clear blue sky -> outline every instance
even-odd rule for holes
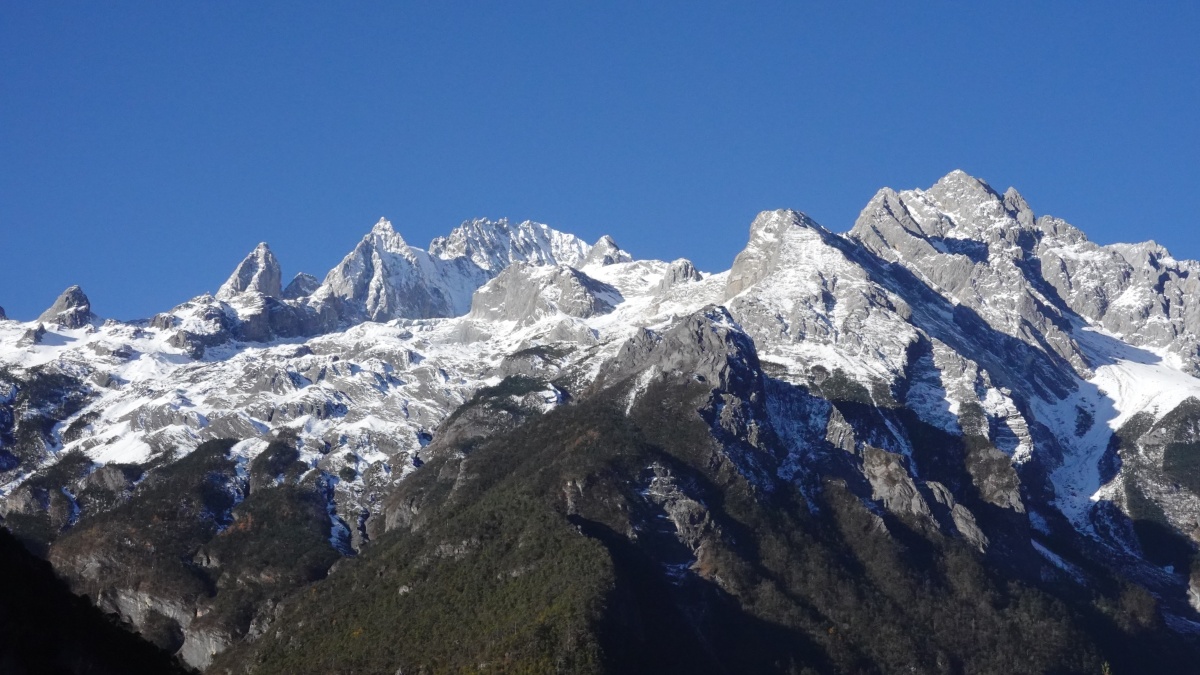
[[[802,209],[833,230],[845,231],[878,187],[925,187],[955,167],[1023,193],[1036,211],[1065,217],[1102,243],[1153,238],[1181,257],[1200,258],[1197,200],[1200,153],[1200,3],[1011,2],[839,3],[517,2],[12,2],[0,3],[0,304],[15,318],[32,319],[69,284],[81,284],[103,317],[142,318],[217,287],[257,241],[269,241],[289,276],[300,270],[323,276],[382,215],[391,219],[410,243],[420,246],[476,215],[537,220],[593,240],[607,232],[638,257],[688,257],[710,272],[728,268],[758,210],[785,207]]]

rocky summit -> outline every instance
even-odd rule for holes
[[[39,316],[38,321],[56,324],[64,328],[80,329],[93,322],[95,318],[91,311],[90,301],[79,286],[75,285],[68,288],[57,298],[53,305]]]
[[[472,220],[418,249],[383,219],[322,279],[301,272],[284,288],[280,263],[265,243],[255,248],[218,289],[139,322],[103,321],[78,286],[69,288],[35,323],[0,318],[0,514],[7,529],[82,595],[188,666],[211,673],[442,672],[757,672],[826,673],[1194,672],[1200,641],[1200,262],[1176,259],[1155,243],[1098,245],[1060,218],[1036,214],[1020,195],[955,170],[927,190],[879,190],[846,232],[834,232],[796,210],[762,212],[727,272],[700,272],[691,262],[636,259],[606,235],[593,245],[539,223]]]

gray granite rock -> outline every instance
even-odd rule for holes
[[[92,323],[96,318],[91,309],[90,301],[78,285],[73,285],[65,290],[56,300],[53,305],[40,315],[38,319],[39,322],[55,324],[67,328],[81,328]]]
[[[167,330],[176,326],[179,321],[177,317],[169,313],[160,313],[152,317],[149,323],[150,327],[162,330]]]
[[[656,292],[661,294],[678,285],[702,280],[702,276],[690,261],[682,258],[670,263],[663,278],[659,283],[657,287]]]
[[[259,244],[236,268],[233,273],[217,292],[216,297],[221,300],[229,300],[243,293],[257,293],[278,298],[282,295],[281,278],[281,268],[274,254],[265,242]]]
[[[864,210],[848,236],[885,261],[904,266],[926,279],[935,290],[978,313],[990,326],[1067,361],[1085,378],[1091,368],[1069,329],[1074,315],[1099,325],[1134,344],[1163,348],[1179,356],[1190,373],[1200,372],[1200,263],[1177,260],[1155,242],[1101,246],[1089,241],[1082,232],[1058,218],[1036,215],[1020,194],[1011,187],[1001,196],[983,182],[957,170],[926,191],[881,190]]]
[[[26,347],[40,344],[47,332],[45,326],[40,322],[36,327],[26,330],[18,341],[17,345]]]
[[[537,267],[524,263],[514,263],[474,293],[469,318],[490,321],[515,321],[522,325],[559,313],[570,317],[585,318],[610,312],[621,299],[618,290],[568,266]]]
[[[282,292],[282,298],[290,300],[294,300],[309,296],[320,286],[320,280],[309,274],[301,272],[297,274]]]
[[[881,501],[888,510],[898,514],[909,514],[920,517],[929,517],[931,513],[928,505],[910,475],[903,465],[902,459],[898,454],[867,446],[863,454],[863,473],[870,483],[873,491],[872,498]]]
[[[372,230],[327,276],[321,287],[308,298],[319,313],[328,308],[344,322],[355,323],[364,320],[385,321],[397,318],[421,318],[454,316],[457,312],[453,299],[439,286],[434,263],[423,252],[409,246],[387,220],[381,220]]]
[[[778,210],[759,214],[751,225],[749,243],[736,257],[726,282],[725,299],[729,299],[749,288],[773,271],[778,263],[781,251],[780,240],[789,228],[800,227],[824,229],[805,214],[790,210]]]
[[[586,258],[583,262],[583,266],[594,265],[600,265],[604,266],[618,263],[631,262],[633,259],[631,255],[621,249],[609,235],[603,235],[592,247]]]
[[[447,236],[435,238],[430,244],[428,251],[435,258],[442,260],[463,259],[493,276],[513,262],[525,262],[535,265],[548,265],[563,264],[575,267],[581,267],[590,249],[586,243],[573,235],[557,231],[543,224],[526,221],[514,224],[502,218],[498,220],[476,219],[464,222]]]

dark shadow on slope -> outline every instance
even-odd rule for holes
[[[1097,407],[1084,412],[1091,418],[1084,432],[1117,416],[1110,397],[1094,385],[1078,380],[1070,363],[1052,349],[1045,336],[1028,322],[1022,328],[1034,344],[1030,345],[993,328],[974,310],[948,301],[903,266],[889,262],[828,232],[820,233],[825,242],[843,252],[849,259],[859,262],[873,280],[903,298],[912,309],[911,323],[962,354],[968,354],[993,375],[993,385],[1011,390],[1018,409],[1031,423],[1030,433],[1034,440],[1034,456],[1020,468],[1022,497],[1034,497],[1025,503],[1042,504],[1059,498],[1061,506],[1088,508],[1087,498],[1120,470],[1120,459],[1102,437],[1099,447],[1080,447],[1074,456],[1067,454],[1065,444],[1077,444],[1065,435],[1061,445],[1050,429],[1031,418],[1031,399],[1061,400],[1076,392]],[[1122,554],[1124,537],[1115,536],[1108,546],[1096,546],[1067,525],[1067,520],[1053,513],[1045,514],[1059,536],[1065,532],[1057,526],[1067,526],[1066,539],[1084,555],[1093,557],[1111,571],[1141,570],[1143,574],[1154,574],[1154,568],[1133,556]],[[1059,329],[1070,334],[1072,329],[1087,323],[1067,307],[1058,293],[1042,280],[1034,259],[1020,268],[1051,305],[1038,308]],[[1097,334],[1095,347],[1102,359],[1107,356],[1143,363],[1156,362],[1146,353]],[[998,511],[1000,516],[1019,521],[1023,529],[1012,540],[1028,553],[1028,525],[1023,517],[987,504],[974,503],[971,510]],[[1065,486],[1051,485],[1048,474],[1065,461],[1072,461],[1080,471],[1070,472],[1082,477]],[[962,486],[972,485],[962,463],[956,457],[939,475]],[[1162,538],[1156,527],[1140,525],[1142,537]],[[1169,591],[1181,596],[1182,586],[1172,583]],[[1166,548],[1178,554],[1182,550],[1167,543]],[[1037,242],[1023,241],[1020,245],[1030,248]],[[932,445],[945,446],[937,438]],[[843,405],[837,407],[847,417]]]
[[[823,233],[825,242],[862,266],[874,281],[903,299],[913,309],[912,324],[963,354],[970,354],[994,376],[997,385],[1016,391],[1062,398],[1076,389],[1069,383],[1062,382],[1059,372],[1074,372],[1070,364],[1052,351],[1042,351],[993,328],[975,310],[960,304],[954,304],[929,287],[924,281],[902,265],[884,260],[875,254],[836,235]],[[1019,373],[1025,377],[1010,377],[1010,373]]]
[[[946,253],[966,256],[974,263],[981,263],[988,259],[989,251],[987,243],[968,239],[950,237],[926,236],[927,241],[937,249]]]
[[[993,384],[1013,391],[1014,402],[1024,417],[1032,422],[1029,430],[1035,442],[1033,458],[1021,467],[1020,474],[1027,490],[1033,488],[1043,500],[1066,499],[1067,495],[1053,495],[1051,484],[1039,480],[1036,474],[1052,472],[1064,459],[1061,446],[1050,430],[1037,422],[1030,409],[1031,398],[1038,397],[1050,401],[1063,399],[1076,392],[1086,400],[1099,401],[1099,407],[1091,413],[1094,424],[1102,424],[1118,415],[1112,400],[1095,385],[1078,379],[1070,363],[1046,346],[1044,337],[1031,326],[1027,326],[1043,349],[1035,348],[992,327],[973,309],[950,302],[902,265],[886,261],[869,251],[833,235],[827,235],[827,242],[864,267],[874,281],[901,297],[912,309],[911,322],[930,336],[944,342],[957,352],[970,355],[991,375]],[[1095,484],[1074,485],[1077,494],[1093,494],[1100,486],[1101,464],[1106,461],[1107,448],[1101,448],[1095,457],[1096,464]],[[1067,317],[1074,325],[1083,325],[1085,320],[1071,312]]]
[[[803,635],[745,613],[734,599],[712,583],[691,575],[680,587],[668,583],[659,564],[629,540],[603,524],[573,515],[570,520],[582,533],[602,543],[612,558],[617,581],[607,603],[608,611],[599,629],[607,658],[606,668],[613,673],[724,673],[829,671],[833,669],[822,652]]]
[[[1041,258],[1036,255],[1035,251],[1044,236],[1043,232],[1022,231],[1018,238],[1018,242],[1024,253],[1023,257],[1014,262],[1034,289],[1043,295],[1053,306],[1057,312],[1056,316],[1044,312],[1062,330],[1070,332],[1069,317],[1078,317],[1077,313],[1071,308],[1056,288],[1047,280],[1043,271]]]
[[[173,658],[124,628],[113,615],[105,615],[86,599],[72,594],[54,574],[49,564],[32,556],[8,531],[0,530],[0,672],[15,675],[69,674],[90,675],[160,674],[189,672]]]

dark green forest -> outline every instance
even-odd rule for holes
[[[839,480],[826,481],[813,511],[793,488],[763,492],[744,480],[723,456],[694,410],[705,388],[658,384],[627,417],[612,396],[597,395],[443,454],[404,482],[395,501],[418,515],[406,526],[379,536],[361,557],[343,562],[333,575],[288,599],[275,629],[218,657],[213,671],[235,673],[679,672],[888,673],[1140,673],[1152,662],[1156,672],[1192,672],[1197,645],[1162,628],[1153,597],[1137,586],[1116,584],[1096,593],[1004,576],[964,543],[870,510]],[[667,573],[680,554],[678,543],[654,531],[662,512],[643,496],[647,467],[657,463],[700,496],[710,518],[703,543],[683,576]]]

